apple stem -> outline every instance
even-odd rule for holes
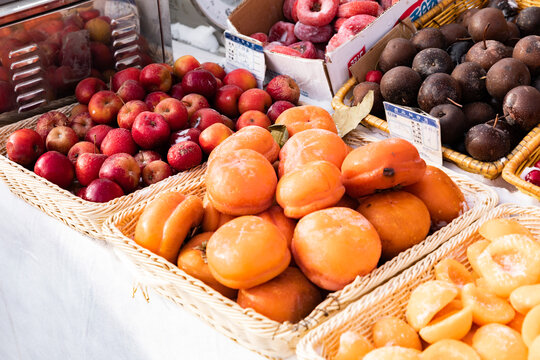
[[[460,108],[461,108],[463,107],[464,106],[456,102],[452,99],[448,97],[447,96],[447,100],[451,103]]]
[[[487,78],[487,76],[484,76],[478,79],[483,80]]]
[[[493,126],[493,128],[495,128],[497,124],[498,120],[498,114],[496,114],[496,116]]]
[[[487,48],[486,37],[488,29],[490,25],[490,23],[488,23],[485,28],[483,34],[483,43],[486,50]]]

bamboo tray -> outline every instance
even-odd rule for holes
[[[528,147],[527,143],[536,133],[540,132],[540,125],[538,125],[506,156],[492,162],[485,162],[477,160],[467,155],[443,146],[442,148],[443,158],[454,163],[459,167],[466,171],[480,174],[489,179],[495,179],[501,174],[506,163],[511,159],[524,147]],[[452,23],[463,12],[468,9],[477,7],[481,7],[488,2],[484,0],[444,0],[420,18],[414,23],[417,29],[421,29],[427,27],[439,27],[445,24]],[[344,99],[357,82],[353,76],[338,91],[332,100],[332,106],[335,110],[349,106],[344,103]],[[372,115],[368,115],[364,120],[368,124],[388,133],[388,125],[386,121]],[[540,1],[524,0],[517,0],[517,4],[520,9],[531,6],[540,6]]]
[[[409,249],[363,277],[357,277],[355,281],[339,291],[332,293],[310,314],[298,323],[279,323],[263,316],[250,309],[243,309],[235,302],[221,295],[200,281],[188,275],[173,264],[143,248],[133,241],[135,226],[149,199],[112,216],[104,224],[103,233],[109,243],[113,244],[119,255],[138,269],[142,278],[140,283],[154,288],[157,292],[190,311],[230,338],[244,346],[267,357],[280,358],[292,355],[299,340],[307,331],[316,327],[357,299],[372,290],[439,247],[443,243],[463,230],[482,215],[495,206],[498,200],[496,193],[487,186],[446,170],[463,192],[470,209],[442,229],[429,236],[422,242]],[[345,138],[348,145],[357,146],[367,142],[359,131],[354,131]],[[205,188],[202,183],[199,187],[193,187],[187,194],[204,196]]]
[[[40,115],[0,128],[0,177],[10,190],[14,194],[53,217],[63,222],[69,226],[91,237],[100,237],[102,225],[106,218],[115,212],[119,211],[137,203],[157,193],[181,184],[199,184],[203,182],[205,165],[201,165],[189,171],[183,172],[152,185],[129,194],[112,200],[106,203],[94,203],[83,199],[37,175],[32,171],[6,158],[6,142],[11,133],[21,128],[34,128]],[[60,108],[56,110],[68,115],[75,104]]]
[[[471,267],[467,260],[466,251],[468,246],[481,238],[477,231],[481,224],[488,219],[499,217],[514,219],[529,229],[540,240],[540,209],[536,207],[524,207],[506,204],[497,207],[488,213],[479,220],[451,239],[434,252],[390,281],[361,299],[333,318],[304,337],[297,348],[297,355],[299,360],[319,360],[332,359],[337,352],[341,334],[346,331],[356,331],[372,341],[371,329],[376,320],[385,316],[395,316],[405,320],[405,312],[410,294],[418,285],[428,280],[435,279],[434,272],[434,266],[441,260],[448,257],[460,261],[471,271]]]
[[[530,141],[525,144],[506,165],[503,170],[502,175],[503,179],[509,183],[517,187],[520,191],[537,199],[540,200],[540,187],[521,179],[520,175],[526,167],[532,167],[536,162],[540,161],[540,131],[537,131]]]

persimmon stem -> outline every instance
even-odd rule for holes
[[[483,43],[486,50],[487,48],[486,37],[488,29],[489,29],[490,23],[488,23],[485,28],[483,34]]]
[[[456,102],[452,99],[448,97],[447,96],[447,100],[451,103],[460,108],[461,108],[463,107],[464,106]]]

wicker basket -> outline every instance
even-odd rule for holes
[[[540,124],[505,157],[492,162],[485,162],[477,160],[467,155],[443,146],[442,148],[443,158],[454,163],[458,166],[466,171],[480,174],[489,179],[493,179],[497,177],[501,174],[506,163],[520,151],[523,147],[527,147],[527,140],[535,133],[540,131]],[[470,8],[482,7],[488,1],[484,0],[444,0],[416,21],[414,24],[419,29],[427,27],[437,27],[454,22],[458,15]],[[344,103],[345,97],[358,81],[353,77],[348,80],[338,91],[335,95],[332,101],[332,108],[337,109],[349,106]],[[368,115],[365,119],[366,123],[383,131],[389,132],[387,122],[373,115]],[[540,1],[527,1],[517,0],[518,8],[524,8],[530,6],[540,6]]]
[[[539,200],[540,200],[540,187],[521,179],[520,175],[526,167],[532,167],[536,162],[540,161],[540,130],[537,129],[536,133],[534,135],[514,156],[506,165],[503,170],[502,175],[503,179],[517,187],[521,191]]]
[[[466,256],[466,250],[469,245],[480,239],[477,231],[480,225],[485,221],[492,218],[501,217],[515,219],[540,238],[540,209],[536,207],[523,207],[505,204],[494,209],[424,259],[361,299],[333,318],[304,337],[297,348],[297,355],[299,360],[321,360],[333,358],[338,349],[340,335],[346,331],[356,331],[372,341],[372,326],[377,319],[386,316],[394,316],[405,319],[405,312],[410,294],[419,284],[434,278],[434,266],[443,259],[448,257],[456,259],[471,269]]]
[[[145,188],[112,200],[106,203],[95,203],[84,200],[50,182],[31,171],[10,160],[6,156],[6,143],[10,134],[16,130],[24,128],[34,128],[40,115],[0,128],[0,177],[12,192],[27,202],[71,227],[87,235],[94,237],[99,237],[101,233],[101,227],[106,218],[113,213],[135,204],[157,193],[180,184],[200,184],[204,181],[205,164],[189,171],[183,172]],[[74,104],[56,110],[68,115]]]
[[[105,222],[103,232],[109,242],[113,244],[120,254],[129,259],[140,271],[143,278],[140,282],[153,287],[157,292],[186,308],[227,336],[252,350],[269,357],[285,357],[292,355],[299,339],[309,330],[320,324],[340,310],[411,265],[437,248],[448,239],[462,231],[479,217],[496,205],[498,196],[489,187],[448,171],[450,175],[465,194],[470,209],[445,227],[431,235],[421,243],[403,252],[366,276],[360,277],[340,291],[331,294],[309,315],[297,324],[275,322],[249,309],[244,309],[234,302],[222,296],[200,281],[186,274],[175,265],[141,247],[132,240],[136,223],[148,200],[114,215]],[[366,142],[359,131],[354,131],[345,138],[349,145],[357,146]],[[192,189],[190,194],[203,195],[206,188],[202,185]]]

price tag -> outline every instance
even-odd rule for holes
[[[226,62],[225,68],[227,72],[231,71],[238,68],[243,68],[249,70],[255,77],[258,83],[258,87],[262,88],[266,70],[265,59],[263,48],[261,45],[254,42],[255,40],[245,36],[232,34],[228,31],[225,31]]]
[[[420,156],[425,160],[442,166],[442,154],[440,128],[439,119],[435,118],[420,110],[384,102],[384,104],[390,135],[394,137],[402,138],[412,143],[418,149]]]

